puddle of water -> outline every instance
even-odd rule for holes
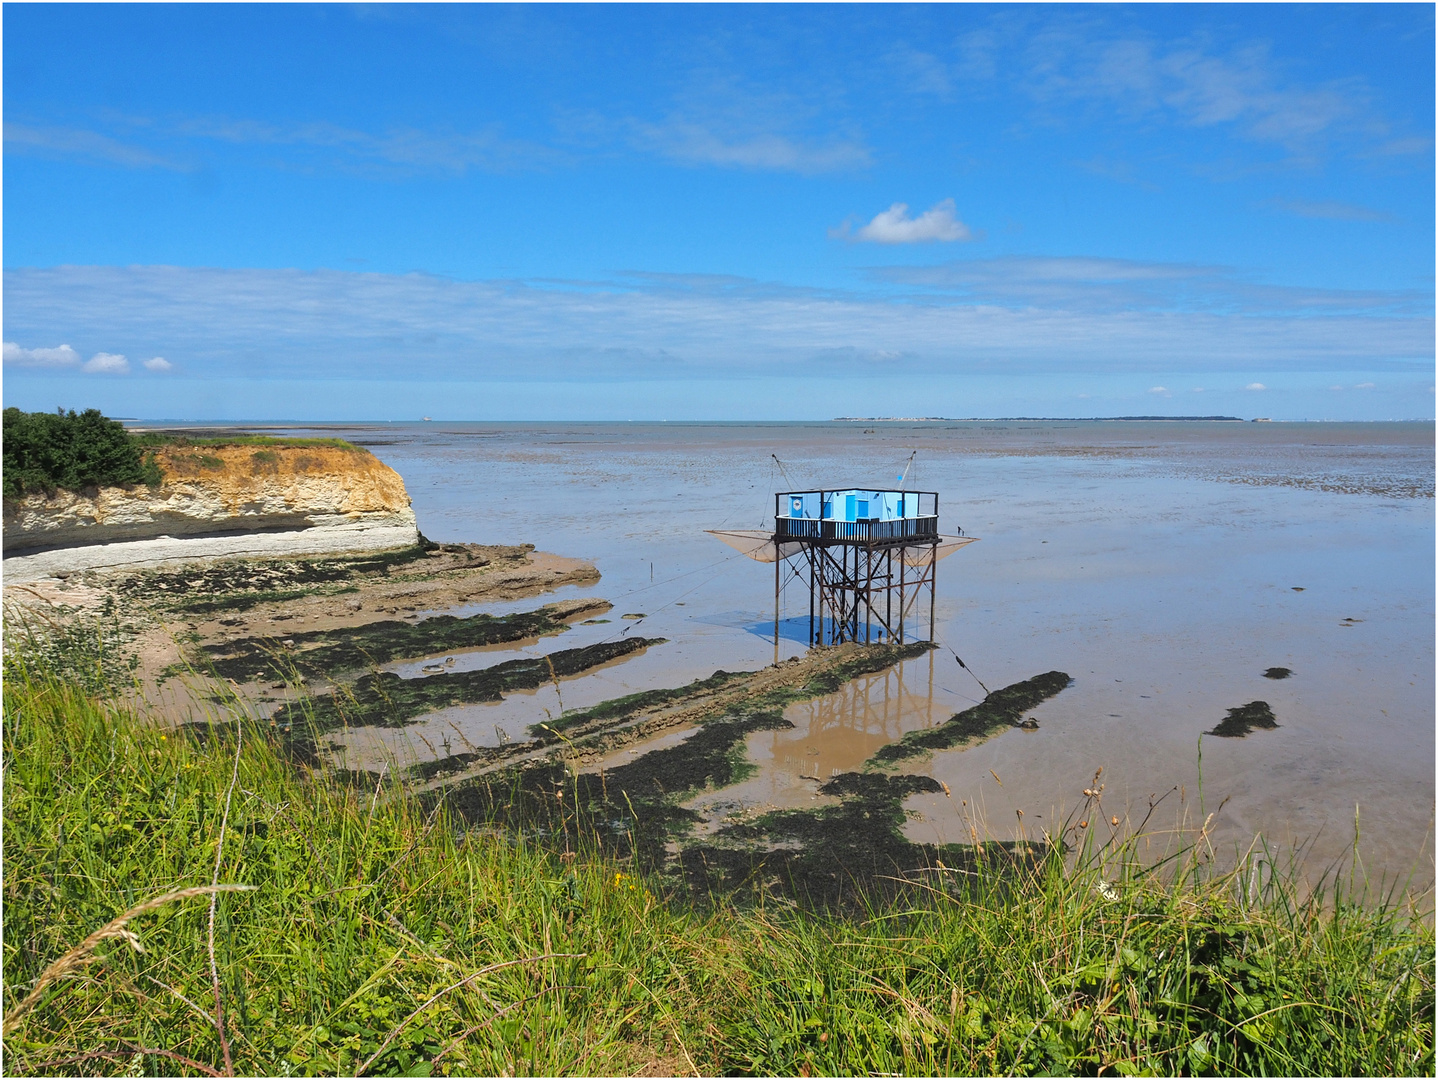
[[[594,773],[605,772],[627,764],[650,752],[668,749],[681,745],[699,729],[693,725],[666,732],[650,738],[637,741],[630,746],[618,749],[602,757],[596,761],[585,764],[580,771],[584,773]]]
[[[731,820],[774,809],[815,807],[835,803],[837,799],[817,794],[819,786],[841,773],[859,770],[879,748],[901,738],[906,732],[933,727],[974,702],[946,687],[938,675],[938,654],[932,652],[883,672],[859,677],[831,694],[789,705],[783,716],[794,728],[755,732],[745,739],[745,755],[755,770],[746,780],[717,792],[707,792],[685,804],[705,818],[699,834],[709,835]]]
[[[453,649],[424,656],[394,661],[380,667],[380,671],[393,672],[404,678],[422,678],[432,674],[463,672],[484,669],[511,660],[526,657],[542,657],[558,651],[584,647],[616,638],[616,627],[603,625],[585,626],[581,624],[572,626],[562,633],[531,637],[466,649]],[[438,666],[440,670],[427,670]]]

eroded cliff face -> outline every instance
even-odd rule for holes
[[[166,479],[160,487],[108,487],[4,501],[3,538],[5,556],[62,548],[160,538],[215,537],[235,534],[318,530],[330,551],[352,533],[355,547],[392,546],[408,533],[417,541],[416,521],[402,480],[396,472],[365,451],[333,447],[225,446],[164,448],[156,456]]]

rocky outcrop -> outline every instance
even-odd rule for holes
[[[165,479],[159,487],[107,487],[5,500],[3,512],[3,540],[7,574],[20,567],[11,559],[103,545],[118,549],[149,541],[208,541],[189,545],[204,555],[221,554],[264,549],[263,534],[272,534],[286,552],[362,550],[416,543],[419,536],[409,498],[399,474],[362,449],[325,446],[166,447],[156,455]],[[68,562],[95,564],[98,552]]]

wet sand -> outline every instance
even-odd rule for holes
[[[1016,810],[1045,821],[1078,803],[1096,768],[1105,767],[1105,806],[1121,814],[1176,785],[1198,804],[1198,739],[1237,705],[1269,701],[1280,727],[1233,740],[1204,738],[1203,801],[1208,811],[1229,798],[1216,824],[1216,842],[1245,845],[1258,832],[1283,849],[1307,841],[1314,864],[1342,854],[1352,843],[1354,805],[1361,807],[1365,864],[1376,873],[1417,870],[1431,879],[1434,736],[1432,424],[1010,424],[428,426],[344,429],[397,468],[410,485],[423,530],[444,539],[532,536],[543,525],[545,547],[593,559],[616,612],[645,611],[644,632],[671,641],[603,675],[564,686],[565,706],[774,661],[771,571],[730,553],[702,534],[707,527],[762,527],[776,489],[881,481],[919,450],[908,484],[940,490],[943,531],[958,525],[983,539],[940,565],[938,637],[992,688],[1057,667],[1074,674],[1076,684],[1038,710],[1039,731],[1011,731],[977,748],[942,752],[917,765],[985,810],[985,825],[998,838],[1020,836]],[[749,753],[761,770],[728,800],[739,805],[803,801],[787,732],[752,734]],[[983,697],[972,677],[940,652],[932,706],[889,697],[910,727]],[[954,839],[951,802],[918,794],[906,802],[913,839]],[[780,657],[799,653],[808,602],[786,591]],[[516,711],[558,707],[543,689]],[[1262,677],[1274,665],[1293,669],[1282,682]],[[853,735],[836,733],[828,756]]]

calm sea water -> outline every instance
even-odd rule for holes
[[[1364,863],[1374,875],[1410,872],[1431,880],[1434,801],[1434,424],[1294,424],[1138,422],[793,423],[789,424],[334,424],[288,431],[339,434],[365,445],[404,476],[423,532],[435,541],[519,542],[595,561],[604,578],[594,589],[561,592],[610,598],[616,621],[523,647],[536,652],[622,633],[621,614],[643,614],[634,632],[670,639],[641,656],[562,686],[428,718],[387,751],[414,758],[515,736],[545,713],[730,669],[761,666],[802,650],[809,603],[795,583],[781,599],[781,641],[774,646],[773,568],[737,556],[703,530],[769,526],[775,490],[892,484],[913,455],[906,486],[940,491],[941,528],[982,538],[939,564],[938,636],[945,649],[790,712],[795,731],[754,735],[748,751],[762,769],[746,784],[694,800],[710,813],[816,802],[813,779],[854,767],[880,744],[981,699],[978,678],[992,689],[1054,668],[1070,673],[1075,685],[1036,711],[1039,731],[1011,731],[975,749],[939,753],[928,767],[954,794],[910,801],[912,837],[962,841],[974,823],[996,837],[1034,832],[1075,806],[1101,766],[1106,812],[1143,814],[1151,797],[1179,786],[1193,816],[1220,806],[1215,842],[1246,845],[1258,833],[1277,853],[1307,848],[1311,868],[1351,847],[1357,812]],[[1199,737],[1236,705],[1269,701],[1281,727],[1239,739],[1204,738],[1200,771]],[[1283,682],[1262,677],[1271,666],[1293,669]],[[490,663],[506,657],[489,652],[460,662]]]

